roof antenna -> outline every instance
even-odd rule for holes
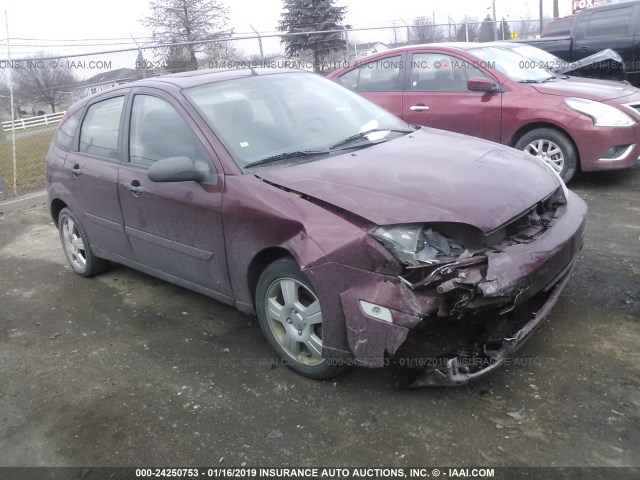
[[[236,68],[240,67],[241,68],[245,66],[251,71],[251,75],[253,76],[257,76],[259,75],[255,68],[251,66],[251,62],[249,61],[241,60],[233,58],[229,58],[236,63]]]

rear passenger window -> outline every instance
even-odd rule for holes
[[[59,148],[67,152],[71,150],[75,133],[81,116],[82,110],[79,111],[68,117],[57,130],[54,136],[54,144]]]
[[[117,157],[118,135],[121,115],[124,103],[124,97],[116,97],[96,103],[90,106],[85,117],[81,128],[80,137],[80,152],[116,159]]]
[[[628,32],[632,16],[632,7],[607,10],[598,12],[594,12],[588,22],[587,29],[587,37],[619,36],[628,34]]]
[[[365,92],[386,91],[401,91],[400,73],[404,67],[401,56],[396,56],[367,63],[356,69],[350,71],[340,77],[340,83],[345,86],[352,89]]]

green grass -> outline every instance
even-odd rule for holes
[[[45,130],[38,129],[34,132],[24,131],[16,131],[16,166],[18,194],[24,193],[41,187],[44,183],[44,160],[55,130],[55,126]],[[7,132],[5,140],[0,141],[0,170],[8,193],[13,196],[13,167],[11,134]]]

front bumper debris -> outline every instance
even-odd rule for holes
[[[490,373],[504,363],[507,357],[517,351],[545,321],[558,299],[570,276],[574,265],[570,264],[560,281],[553,286],[546,296],[546,300],[538,310],[530,313],[530,318],[522,327],[509,337],[502,340],[497,348],[490,348],[485,345],[481,353],[470,362],[468,357],[460,357],[446,358],[441,362],[433,362],[425,368],[419,369],[411,369],[413,373],[409,380],[405,379],[405,386],[412,388],[431,386],[460,386]],[[410,360],[406,364],[411,365]]]
[[[583,243],[587,211],[586,204],[571,192],[568,204],[562,206],[553,226],[531,241],[503,246],[441,266],[429,267],[403,278],[365,271],[338,264],[323,264],[305,270],[323,298],[339,298],[339,302],[325,302],[322,309],[327,322],[323,326],[323,354],[328,357],[346,359],[345,364],[378,367],[395,364],[407,370],[406,386],[447,386],[460,385],[493,371],[535,331],[548,315],[566,283]],[[361,302],[380,307],[391,315],[386,321],[367,314],[361,307]]]

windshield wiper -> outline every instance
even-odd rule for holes
[[[385,129],[383,128],[377,128],[358,133],[351,136],[337,143],[329,148],[329,150],[333,150],[353,142],[362,139],[371,134],[377,132],[390,132],[407,134],[412,133],[416,130]]]
[[[519,81],[518,83],[544,83],[549,81],[554,80],[558,78],[557,76],[551,76],[543,79],[537,80],[535,80],[527,79]]]
[[[243,168],[248,168],[260,165],[271,163],[277,161],[314,155],[327,154],[331,153],[327,150],[322,150],[314,151],[308,150],[310,151],[301,151],[287,152],[268,157],[263,159],[252,162],[244,166]]]

